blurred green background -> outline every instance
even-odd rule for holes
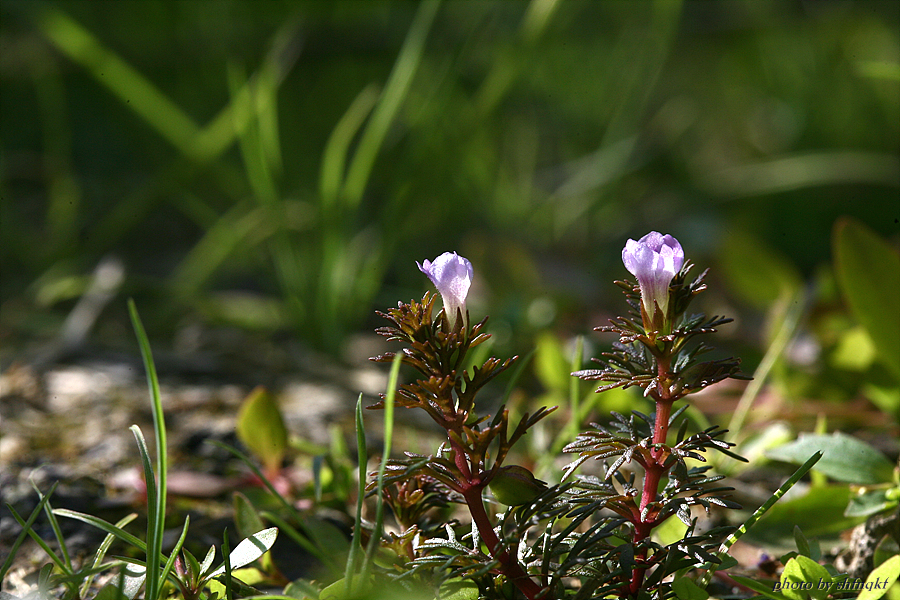
[[[476,282],[469,308],[476,318],[490,313],[498,351],[526,352],[545,330],[562,340],[586,333],[625,307],[612,280],[627,275],[619,257],[625,241],[655,230],[675,235],[698,267],[713,269],[701,309],[739,318],[727,333],[752,373],[792,298],[806,301],[801,327],[819,353],[839,348],[853,326],[832,274],[832,230],[845,215],[896,249],[900,227],[900,3],[889,1],[594,2],[590,1],[252,1],[246,0],[2,1],[0,52],[2,143],[2,357],[6,365],[33,342],[55,337],[104,256],[121,259],[125,280],[94,333],[133,347],[123,297],[134,296],[152,336],[166,340],[187,323],[237,327],[263,337],[286,336],[339,358],[348,335],[381,325],[374,311],[420,295],[430,286],[413,263],[455,249],[475,265]],[[841,395],[853,395],[870,362],[842,366]]]

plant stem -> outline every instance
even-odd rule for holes
[[[492,557],[500,562],[502,571],[510,581],[514,584],[531,600],[539,598],[544,591],[530,578],[515,558],[506,551],[501,549],[501,543],[492,526],[484,506],[482,495],[486,483],[485,474],[476,468],[477,477],[473,477],[468,461],[466,451],[450,438],[450,442],[453,449],[455,463],[460,470],[464,479],[462,492],[472,517],[479,531],[481,538],[485,542]]]
[[[635,524],[634,545],[636,546],[649,536],[658,523],[655,515],[650,517],[650,512],[645,512],[647,507],[657,500],[660,481],[668,469],[664,466],[665,452],[662,448],[651,448],[650,453],[651,458],[646,467],[640,506],[640,518]],[[672,406],[675,400],[668,385],[670,361],[668,357],[658,358],[658,386],[652,395],[656,400],[656,410],[652,442],[655,445],[664,445],[667,437]],[[629,588],[630,596],[635,597],[641,587],[647,566],[645,562],[647,557],[647,548],[641,548],[635,555],[635,563]]]
[[[492,557],[500,562],[502,573],[530,600],[536,600],[542,596],[546,590],[539,587],[527,574],[515,558],[501,548],[501,544],[491,524],[485,509],[482,497],[484,483],[479,483],[466,488],[463,493],[471,515]]]

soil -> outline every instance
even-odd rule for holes
[[[368,362],[367,357],[385,350],[377,336],[360,336],[347,345],[345,364],[294,344],[259,340],[235,330],[195,332],[191,347],[176,343],[161,351],[153,345],[168,435],[170,508],[191,514],[191,537],[197,544],[220,545],[223,529],[232,524],[231,492],[255,485],[247,467],[212,441],[241,447],[235,435],[235,421],[241,402],[257,385],[265,385],[277,396],[290,434],[307,443],[328,447],[334,431],[340,431],[350,447],[354,446],[353,410],[361,390],[366,404],[373,403],[386,384],[385,367]],[[45,494],[58,481],[50,505],[82,512],[114,522],[132,512],[145,515],[144,483],[132,425],[139,425],[154,455],[151,403],[144,368],[136,347],[132,353],[106,347],[40,348],[3,367],[0,384],[0,561],[4,561],[21,530],[7,504],[26,520],[40,500],[36,489]],[[4,599],[34,597],[40,567],[50,562],[41,547],[28,538],[15,554],[14,563],[2,584]],[[72,519],[58,519],[74,563],[90,560],[105,535],[99,530]],[[43,514],[33,528],[55,550],[54,532]],[[309,473],[287,471],[300,488],[309,481]],[[144,525],[139,519],[127,527],[141,538]],[[180,534],[180,519],[171,533]]]

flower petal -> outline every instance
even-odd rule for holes
[[[433,262],[426,260],[420,265],[417,261],[420,270],[427,275],[442,296],[446,316],[454,327],[458,309],[465,319],[466,309],[465,303],[474,273],[470,262],[455,252],[446,252],[437,257]]]

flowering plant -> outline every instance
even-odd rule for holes
[[[617,281],[633,311],[596,330],[618,334],[615,351],[603,354],[602,368],[574,372],[574,377],[605,382],[597,391],[638,386],[657,406],[654,414],[615,415],[612,426],[593,425],[563,449],[579,456],[564,469],[561,483],[548,486],[522,466],[505,464],[511,449],[531,428],[557,408],[542,407],[511,425],[509,411],[502,406],[493,417],[477,413],[475,395],[516,360],[491,358],[468,371],[465,360],[471,349],[486,341],[485,318],[471,326],[465,302],[474,272],[468,260],[452,252],[418,265],[442,294],[444,309],[435,317],[432,293],[381,314],[391,322],[377,333],[406,346],[400,353],[388,352],[372,359],[383,363],[396,357],[419,371],[419,377],[397,389],[397,403],[402,407],[423,409],[447,436],[434,455],[411,454],[388,461],[383,498],[400,518],[401,534],[383,539],[383,546],[395,548],[404,572],[431,579],[438,590],[450,580],[476,586],[478,598],[668,598],[679,583],[691,566],[711,568],[721,560],[715,551],[730,528],[715,528],[701,533],[691,508],[737,508],[708,466],[689,466],[686,459],[702,460],[711,449],[743,461],[723,438],[725,431],[715,427],[687,436],[687,420],[681,420],[675,437],[668,434],[685,408],[672,411],[676,401],[726,378],[740,378],[738,358],[699,362],[708,346],[689,343],[731,320],[686,314],[692,299],[705,289],[704,272],[691,283],[686,280],[691,267],[675,237],[652,232],[637,241],[628,240],[622,255],[626,268],[638,279],[634,282]],[[426,519],[427,508],[452,502],[464,503],[472,519],[471,535],[459,537],[451,523],[436,524]],[[665,547],[651,537],[653,530],[674,515],[688,526],[684,538]],[[580,466],[592,458],[605,462],[603,478],[575,475]],[[492,520],[485,503],[487,490],[509,508]]]

